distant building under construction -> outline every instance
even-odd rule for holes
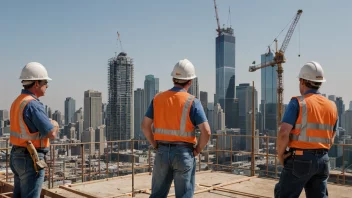
[[[133,130],[134,132],[134,94],[133,90],[134,84],[134,70],[133,59],[127,56],[127,53],[122,52],[117,56],[109,59],[108,68],[108,104],[107,109],[108,113],[107,118],[107,140],[111,141],[118,140],[128,140],[134,137]],[[126,147],[121,144],[120,148],[123,149]]]

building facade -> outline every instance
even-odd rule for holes
[[[228,28],[226,29],[222,29],[220,35],[216,37],[216,94],[214,102],[219,104],[227,115],[227,108],[225,104],[225,100],[220,100],[228,98],[233,99],[235,98],[235,49],[236,40],[232,28]]]
[[[263,129],[266,131],[271,131],[272,134],[276,136],[277,126],[278,126],[277,121],[277,113],[278,115],[277,106],[278,108],[277,99],[277,64],[273,67],[267,67],[261,69],[261,101],[260,110],[263,114],[262,119],[263,117]],[[264,64],[270,62],[274,59],[274,55],[270,50],[269,52],[261,55],[261,64]]]
[[[134,91],[134,135],[135,139],[145,139],[145,138],[142,131],[141,126],[142,121],[146,112],[146,108],[144,100],[145,96],[144,97],[145,92],[144,89],[138,88],[138,89]]]
[[[200,91],[200,100],[204,110],[207,116],[207,112],[208,98],[208,92],[202,91]]]
[[[133,59],[123,52],[121,52],[118,56],[114,57],[109,60],[108,75],[108,103],[107,110],[108,110],[106,126],[107,128],[107,140],[111,141],[118,140],[128,140],[134,138],[134,93],[133,89],[134,85],[134,68]]]
[[[83,131],[88,129],[90,127],[94,129],[95,129],[99,126],[102,125],[102,113],[101,109],[102,103],[102,93],[98,91],[92,90],[88,90],[84,92],[84,127]]]
[[[192,83],[189,89],[188,88],[188,93],[189,93],[199,99],[199,86],[198,77],[197,77],[193,79],[192,82]]]
[[[71,97],[67,97],[64,104],[65,110],[64,114],[65,120],[65,125],[69,125],[67,124],[72,123],[74,122],[74,114],[76,109],[75,108],[75,100]]]
[[[154,97],[159,91],[159,78],[155,78],[154,75],[147,75],[146,77],[145,75],[144,88],[145,106],[149,106]]]
[[[247,135],[251,136],[252,134],[252,112],[253,114],[252,105],[252,97],[253,87],[248,83],[243,83],[236,87],[236,92],[238,100],[239,106],[239,127],[241,130],[241,135]],[[242,142],[241,140],[242,145],[241,148],[247,150],[245,151],[250,151],[251,149],[251,138],[244,138]],[[256,116],[258,111],[257,93],[256,89],[254,89],[254,105],[255,107],[254,112]]]

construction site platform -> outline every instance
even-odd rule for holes
[[[277,180],[265,178],[251,177],[220,172],[203,171],[196,174],[196,179],[195,198],[214,198],[236,197],[240,198],[245,197],[270,198],[273,197],[274,186],[277,182]],[[58,188],[50,189],[45,189],[56,196],[50,196],[52,197],[66,197],[70,198],[97,197],[105,198],[122,197],[132,197],[132,175],[127,175],[127,176],[86,182],[82,183],[71,184],[63,185]],[[134,196],[140,198],[145,198],[149,197],[152,177],[149,173],[144,173],[142,174],[136,174],[134,178]],[[329,197],[340,198],[349,198],[352,191],[352,186],[328,184]],[[169,193],[169,197],[175,197],[173,183]],[[304,189],[300,197],[305,197]]]

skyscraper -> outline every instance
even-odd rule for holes
[[[261,100],[260,111],[263,112],[263,129],[273,131],[274,136],[278,128],[277,127],[277,74],[276,69],[277,71],[277,65],[273,66],[275,67],[270,67],[262,68],[261,71]],[[274,59],[274,55],[270,50],[269,52],[261,55],[261,64],[264,64],[270,62]]]
[[[329,100],[334,101],[336,100],[336,96],[334,95],[329,95],[328,98]]]
[[[344,128],[349,135],[352,135],[352,110],[348,110],[343,113],[340,121],[342,128]]]
[[[252,121],[251,119],[253,111],[252,110],[252,92],[253,87],[248,83],[243,83],[236,87],[236,92],[239,104],[239,126],[241,130],[241,135],[252,135],[252,124],[251,126]],[[242,138],[242,143],[243,141],[241,148],[246,150],[249,151],[251,150],[251,138]],[[256,115],[258,111],[257,106],[257,92],[255,88],[254,93],[254,103],[255,107],[254,112]]]
[[[127,54],[122,51],[119,55],[110,59],[108,65],[108,104],[107,111],[108,109],[107,124],[107,140],[111,141],[116,140],[128,140],[134,137],[134,93],[133,89],[134,85],[134,70],[133,59],[127,56]],[[125,148],[119,147],[123,150]]]
[[[145,78],[144,84],[144,88],[145,106],[147,106],[147,108],[150,104],[155,95],[159,92],[159,78],[155,78],[154,75],[146,75]]]
[[[48,107],[48,117],[51,118],[52,118],[52,111],[50,107]]]
[[[84,92],[84,127],[83,131],[87,130],[90,126],[91,127],[95,130],[98,126],[102,125],[102,113],[101,109],[102,105],[102,93],[94,90],[88,90]]]
[[[204,91],[200,91],[200,100],[204,110],[207,116],[207,112],[208,98],[208,93]]]
[[[60,128],[61,126],[62,128],[62,118],[61,120],[62,115],[60,111],[58,110],[56,110],[52,115],[52,119],[56,121],[57,121],[57,122]]]
[[[352,101],[350,101],[349,106],[349,110],[352,110]]]
[[[226,100],[225,98],[225,103],[224,103],[227,108],[226,116],[225,118],[225,122],[226,128],[239,128],[239,102],[238,98],[232,98],[234,99],[227,98]]]
[[[214,106],[213,115],[213,131],[214,129],[213,133],[216,133],[217,130],[224,130],[225,128],[225,116],[226,116],[221,107],[219,103],[218,103]]]
[[[225,99],[234,99],[235,97],[235,42],[235,38],[232,27],[224,29],[226,28],[221,29],[220,35],[216,37],[216,95],[214,103],[220,103],[220,105],[224,111],[226,115],[228,115],[226,111],[227,109]]]
[[[82,137],[84,130],[84,126],[83,122],[84,124],[83,117],[83,112],[82,108],[80,108],[75,112],[74,117],[74,122],[76,123],[75,128],[76,126],[77,135],[77,139],[82,141]]]
[[[107,112],[107,103],[103,103],[102,106],[102,124],[105,125],[106,124]]]
[[[192,82],[192,83],[189,89],[188,88],[188,93],[190,93],[190,94],[195,96],[195,97],[199,99],[199,88],[198,77],[197,77],[193,79]]]
[[[341,120],[342,116],[342,115],[344,112],[345,111],[345,107],[342,97],[336,97],[336,101],[335,102],[337,107],[339,119]],[[342,121],[338,122],[338,126],[341,127],[341,122]]]
[[[144,99],[144,89],[138,88],[138,89],[134,91],[134,135],[135,139],[144,139],[144,136],[141,129],[141,125],[145,112],[146,114],[146,109]]]
[[[73,98],[69,97],[67,97],[65,101],[65,110],[64,114],[65,116],[65,125],[69,125],[67,124],[72,123],[74,122],[75,104],[75,100]]]
[[[9,119],[9,112],[6,110],[0,110],[0,121],[3,120],[4,121]]]

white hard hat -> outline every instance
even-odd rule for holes
[[[309,81],[316,82],[325,82],[326,80],[324,76],[324,72],[320,64],[314,61],[309,61],[311,62],[307,62],[301,69],[298,78],[301,78]]]
[[[19,79],[22,80],[51,80],[53,79],[49,78],[48,73],[44,66],[41,64],[37,62],[31,62],[27,64],[26,64],[22,70],[21,75]]]
[[[181,60],[175,65],[173,70],[171,74],[172,77],[176,79],[185,80],[190,80],[196,78],[195,71],[195,69],[193,65],[189,60],[185,59],[184,59],[182,60]]]

